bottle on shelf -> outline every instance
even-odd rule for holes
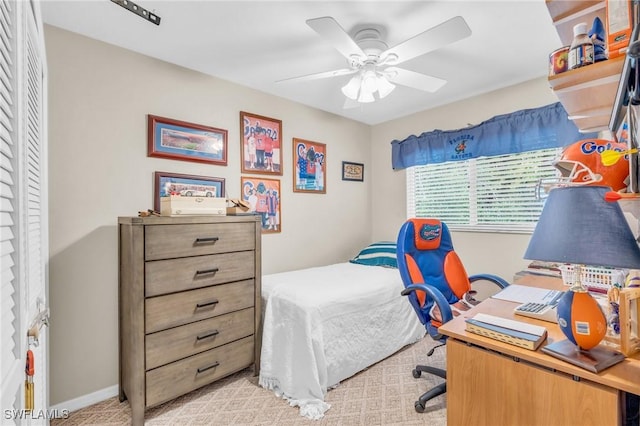
[[[605,41],[606,33],[604,25],[599,17],[596,17],[593,22],[593,25],[591,29],[588,34],[589,38],[592,40],[594,48],[594,62],[599,62],[607,59],[606,48]]]
[[[579,23],[574,26],[573,30],[574,34],[574,38],[571,44],[568,57],[569,67],[570,70],[595,63],[594,62],[594,48],[593,41],[587,35],[587,23]]]

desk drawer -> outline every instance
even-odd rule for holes
[[[253,279],[225,284],[145,299],[145,333],[151,333],[174,327],[239,310],[254,307],[254,300],[251,296],[255,291]]]
[[[146,407],[154,406],[169,400],[198,388],[246,367],[252,363],[254,358],[254,342],[253,335],[222,346],[167,365],[150,371],[146,372]]]
[[[146,369],[150,370],[160,366],[228,343],[253,334],[254,330],[254,309],[250,308],[238,311],[151,334],[146,336]]]
[[[230,253],[145,262],[145,296],[150,297],[175,292],[194,289],[228,282],[254,278],[255,270],[255,255],[253,251]]]
[[[145,231],[145,260],[153,260],[202,255],[249,250],[255,250],[255,225],[251,223],[229,223],[227,224],[191,224],[146,226]]]

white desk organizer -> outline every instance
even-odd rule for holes
[[[599,289],[605,292],[609,290],[614,284],[619,284],[620,288],[624,286],[625,280],[629,270],[589,266],[583,265],[580,268],[580,282],[586,287],[593,289]],[[575,265],[561,265],[560,268],[564,284],[570,286],[574,284],[576,279]]]

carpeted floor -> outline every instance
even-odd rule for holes
[[[413,378],[412,370],[417,363],[445,367],[445,347],[439,348],[428,359],[426,353],[436,342],[427,337],[344,381],[336,388],[329,391],[325,400],[332,406],[320,421],[309,420],[299,415],[299,409],[291,406],[272,392],[258,386],[251,369],[247,369],[200,389],[147,411],[145,417],[146,425],[341,425],[423,425],[438,426],[446,424],[446,394],[429,402],[426,412],[421,414],[414,411],[414,403],[420,394],[443,380],[424,373],[420,379]],[[58,419],[51,422],[53,426],[99,425],[129,425],[131,420],[128,401],[121,403],[115,397],[100,403],[72,413],[67,419]]]

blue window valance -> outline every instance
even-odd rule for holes
[[[579,132],[574,123],[568,119],[567,114],[561,102],[541,107],[521,110],[508,114],[496,116],[477,125],[463,129],[447,131],[437,130],[423,133],[418,136],[413,135],[401,141],[396,140],[392,141],[392,168],[396,170],[418,165],[466,160],[483,156],[492,156],[565,146],[582,139],[596,137],[596,133],[584,134]]]

